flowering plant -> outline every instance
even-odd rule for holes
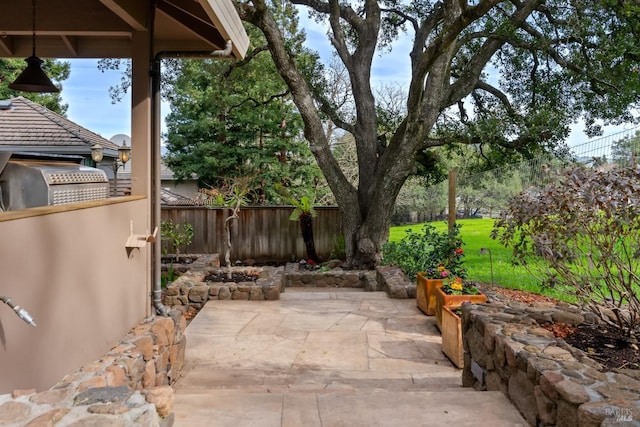
[[[307,270],[314,270],[319,267],[318,264],[312,259],[310,258],[306,260],[302,259],[299,263],[301,268],[305,268]]]
[[[451,295],[475,295],[479,294],[479,290],[476,287],[469,283],[465,283],[461,277],[455,277],[453,278],[446,279],[443,283],[442,289],[446,294]]]
[[[443,264],[439,264],[437,267],[433,268],[428,268],[424,273],[425,276],[430,279],[443,279],[449,277],[451,273],[446,268]]]
[[[435,227],[429,224],[424,224],[422,234],[408,230],[402,240],[398,242],[389,242],[383,246],[383,257],[382,264],[399,266],[410,279],[414,281],[418,272],[423,272],[427,279],[441,279],[452,276],[466,277],[466,273],[462,268],[464,252],[462,248],[463,243],[459,235],[460,225],[456,224],[450,231],[438,232]]]
[[[435,267],[430,267],[423,273],[426,278],[431,279],[445,279],[449,277],[458,277],[462,278],[466,277],[466,272],[462,267],[464,251],[460,246],[463,243],[459,240],[451,240],[447,249],[448,256],[445,263],[441,262]]]

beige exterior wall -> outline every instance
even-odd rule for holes
[[[233,40],[233,57],[243,58],[249,41],[230,0],[198,0],[212,24],[191,28],[192,17],[158,8],[155,12],[153,39],[150,30],[152,6],[158,6],[151,1],[87,1],[80,2],[52,1],[39,5],[38,16],[47,17],[47,34],[39,34],[37,53],[43,57],[66,58],[132,58],[132,110],[131,147],[137,162],[131,173],[132,197],[85,204],[68,208],[43,207],[28,210],[0,213],[0,295],[9,297],[32,314],[38,326],[32,329],[3,304],[0,308],[0,394],[19,388],[45,389],[82,365],[100,357],[142,319],[152,314],[150,295],[154,284],[160,285],[160,244],[149,245],[128,255],[125,246],[132,219],[135,233],[145,233],[160,223],[160,142],[152,137],[160,132],[160,117],[152,102],[149,67],[154,51],[209,51],[222,48],[228,37]],[[0,56],[24,59],[31,51],[31,4],[19,2],[0,2]]]
[[[84,364],[100,358],[132,328],[148,315],[149,303],[147,283],[149,246],[139,249],[134,249],[129,256],[125,247],[132,220],[135,233],[145,233],[148,215],[146,198],[120,198],[121,203],[88,202],[85,209],[76,209],[14,219],[21,211],[0,213],[0,295],[7,296],[31,314],[37,324],[35,328],[26,324],[5,304],[0,303],[0,395],[16,389],[35,388],[39,391],[45,390]],[[51,211],[53,206],[22,211],[30,214]]]

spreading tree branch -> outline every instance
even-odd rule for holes
[[[262,106],[267,105],[273,101],[277,99],[285,98],[291,93],[289,89],[283,92],[269,96],[266,100],[262,101],[256,99],[252,97],[248,97],[239,103],[231,106],[228,111],[231,111],[236,108],[238,108],[248,102],[253,102],[257,106]]]
[[[231,62],[227,69],[222,75],[224,79],[227,79],[234,70],[243,66],[247,64],[256,57],[259,53],[263,52],[268,51],[268,46],[264,45],[265,46],[260,46],[253,49],[247,52],[244,58],[240,60]]]

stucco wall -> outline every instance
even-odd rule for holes
[[[35,328],[28,325],[15,315],[7,305],[0,305],[0,393],[6,393],[16,389],[48,389],[64,375],[101,356],[123,337],[131,327],[139,323],[149,314],[149,247],[134,250],[129,258],[124,245],[130,233],[130,221],[133,220],[134,231],[143,233],[147,230],[146,199],[139,199],[18,219],[7,219],[8,213],[0,213],[0,295],[11,297],[14,303],[28,310],[37,324]]]

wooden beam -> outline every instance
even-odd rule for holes
[[[231,40],[233,43],[233,53],[236,58],[243,58],[249,46],[249,40],[242,23],[231,0],[197,0],[200,4],[222,36],[226,40]]]
[[[209,22],[205,21],[194,15],[187,10],[180,8],[175,4],[160,0],[158,3],[158,9],[164,13],[171,19],[189,30],[196,36],[213,44],[219,48],[223,48],[226,42],[217,29]]]
[[[101,3],[129,25],[136,31],[143,31],[147,30],[148,24],[148,1],[116,0],[100,0]]]
[[[64,43],[68,48],[71,54],[76,57],[78,56],[78,42],[76,38],[75,37],[65,36],[61,36],[62,39]]]
[[[10,56],[13,56],[14,54],[13,38],[10,36],[3,36],[5,37],[0,37],[0,52],[4,53]]]

